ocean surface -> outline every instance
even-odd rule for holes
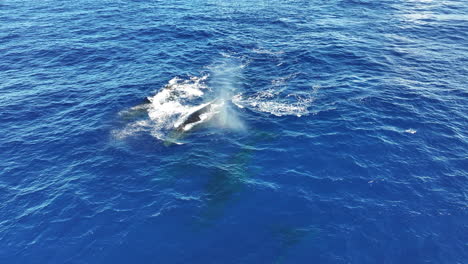
[[[211,1],[6,1],[0,3],[0,263],[100,263],[295,263],[468,263],[468,1],[459,0],[409,0]],[[196,123],[183,126],[186,117],[205,106],[210,108]]]

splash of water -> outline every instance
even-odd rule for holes
[[[212,65],[210,75],[206,74],[201,77],[192,77],[184,79],[179,77],[173,78],[161,89],[153,96],[147,97],[148,102],[123,111],[119,115],[127,121],[130,121],[123,129],[114,131],[114,136],[121,139],[142,132],[148,132],[153,136],[165,142],[180,143],[178,140],[187,132],[199,124],[209,122],[213,126],[220,128],[240,131],[245,129],[245,125],[239,117],[231,102],[232,95],[239,88],[239,77],[241,73],[242,65],[236,64],[229,60],[225,60]],[[196,117],[196,121],[188,123],[185,122],[188,118],[201,109],[209,109]],[[211,77],[208,86],[207,81],[209,76]]]
[[[168,135],[175,129],[180,120],[192,112],[196,110],[203,98],[206,92],[211,92],[206,83],[207,75],[200,77],[192,77],[185,79],[178,77],[172,79],[161,89],[153,96],[147,98],[149,102],[131,108],[118,113],[122,118],[130,122],[122,129],[118,130],[113,133],[116,138],[122,139],[126,137],[134,135],[139,132],[148,132],[153,136],[161,140],[165,140]]]
[[[220,128],[239,131],[242,131],[246,129],[246,125],[239,116],[236,108],[234,108],[232,102],[233,94],[240,90],[241,84],[241,76],[244,65],[231,58],[227,58],[217,63],[212,69],[212,79],[210,83],[216,93],[218,100],[223,102],[222,107],[216,117],[215,121],[216,126]]]

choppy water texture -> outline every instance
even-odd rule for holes
[[[78,1],[0,1],[0,263],[449,263],[468,263],[467,199],[468,5],[466,1],[405,0],[255,1]],[[185,133],[173,132],[180,120],[202,103],[223,99],[223,105],[205,120]],[[141,104],[147,96],[152,104]]]

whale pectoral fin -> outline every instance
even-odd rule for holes
[[[142,103],[143,104],[148,104],[153,103],[148,99],[150,98],[146,97],[145,98]]]

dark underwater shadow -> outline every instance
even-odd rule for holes
[[[226,160],[220,162],[210,176],[203,189],[205,203],[198,215],[195,216],[194,229],[196,230],[210,227],[216,223],[218,219],[222,217],[230,203],[235,201],[237,195],[238,195],[246,188],[246,181],[255,176],[255,172],[250,166],[254,160],[255,154],[258,150],[257,146],[277,138],[275,134],[262,131],[254,131],[249,134],[250,139],[237,150],[230,154]]]

